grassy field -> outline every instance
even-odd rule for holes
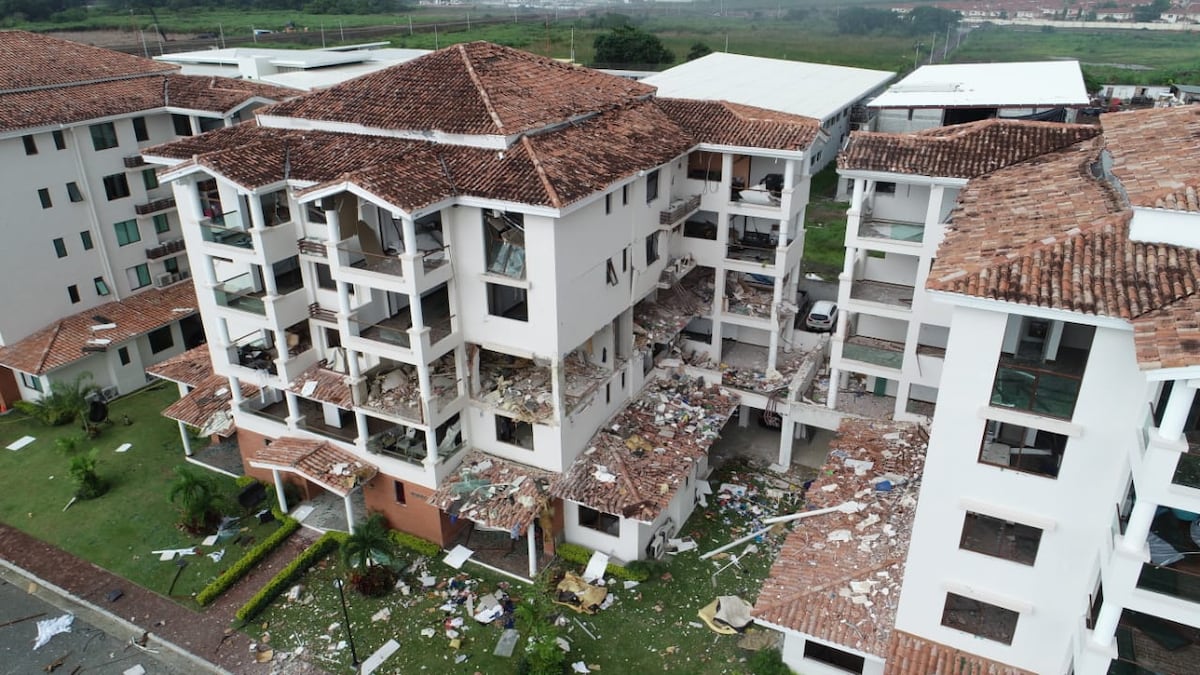
[[[699,549],[672,557],[646,582],[628,590],[618,581],[609,586],[616,599],[612,606],[588,617],[554,605],[567,622],[566,636],[570,642],[569,663],[580,661],[599,667],[601,673],[677,672],[699,675],[748,673],[748,653],[736,646],[740,636],[720,636],[703,627],[695,613],[718,595],[738,595],[753,602],[773,559],[777,537],[758,543],[760,552],[745,556],[739,568],[731,567],[713,578],[718,567],[729,565],[729,558],[701,561],[697,555],[747,532],[749,525],[744,515],[710,501],[709,508],[698,509],[681,531],[698,542]],[[419,568],[438,579],[440,587],[422,592],[416,569],[402,576],[414,591],[408,597],[396,591],[380,600],[347,593],[354,638],[360,660],[394,637],[403,645],[378,672],[397,673],[433,672],[500,675],[516,673],[525,641],[519,642],[512,659],[492,655],[503,628],[500,621],[485,626],[468,618],[464,607],[448,601],[446,583],[452,578],[468,585],[477,596],[505,587],[516,602],[539,590],[521,583],[508,583],[469,562],[460,573],[437,561],[426,561]],[[345,636],[333,579],[345,574],[335,554],[303,578],[305,592],[313,596],[310,604],[289,603],[281,598],[256,619],[251,631],[270,631],[272,645],[288,651],[302,646],[309,658],[332,673],[350,672],[348,648],[336,648]],[[445,634],[447,618],[462,617],[460,649],[452,649]],[[752,485],[749,475],[718,471],[713,485],[725,480]],[[762,498],[758,503],[772,513],[793,507]],[[388,621],[371,621],[371,617],[386,607],[390,613]],[[434,629],[432,638],[420,635],[424,629]],[[579,619],[596,638],[590,636],[575,621]],[[411,565],[415,559],[410,554],[405,563]]]
[[[832,164],[812,178],[811,198],[805,214],[805,237],[802,268],[805,273],[816,273],[826,279],[834,279],[842,271],[845,251],[845,236],[847,203],[834,201],[838,179],[834,165]]]
[[[80,434],[76,424],[48,428],[15,411],[0,419],[0,471],[4,488],[0,493],[0,520],[154,591],[166,594],[177,569],[174,563],[161,561],[150,550],[191,547],[201,541],[176,528],[178,513],[167,499],[173,468],[184,461],[176,424],[158,413],[178,397],[175,385],[160,384],[119,399],[112,404],[110,417],[116,421],[128,414],[134,424],[107,426],[96,440],[83,443],[83,449],[99,449],[97,472],[112,485],[108,493],[95,500],[77,502],[64,512],[63,508],[75,491],[68,473],[70,458],[55,446],[58,438]],[[242,543],[221,545],[225,552],[220,564],[202,555],[191,555],[172,593],[184,601],[240,557],[256,541],[266,536],[277,524],[262,526],[249,517],[242,520],[250,529],[240,537]],[[37,440],[17,452],[1,448],[28,434]],[[217,477],[224,490],[232,496],[235,488],[232,479]],[[122,454],[114,450],[125,442],[133,446]]]

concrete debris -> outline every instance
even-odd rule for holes
[[[422,421],[422,404],[419,382],[414,365],[396,363],[394,368],[384,369],[368,376],[365,406],[410,419]],[[431,395],[440,403],[447,402],[457,396],[457,381],[453,353],[448,353],[430,365]]]
[[[376,612],[370,617],[372,622],[388,621],[391,616],[391,612],[390,608],[384,607]]]

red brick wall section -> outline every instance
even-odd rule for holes
[[[20,394],[15,375],[12,370],[5,368],[0,368],[0,412],[4,412],[12,408],[15,401],[20,400]]]
[[[274,481],[271,470],[255,468],[250,465],[250,460],[265,444],[270,438],[258,433],[239,428],[237,428],[237,439],[243,463],[243,469],[246,475],[252,476],[269,485],[273,485]],[[308,481],[294,474],[284,472],[280,474],[284,482],[294,485],[299,491],[303,499],[310,499],[311,495],[320,492],[321,488],[310,489]],[[289,504],[289,509],[294,508],[296,504]]]
[[[404,486],[405,504],[397,503],[394,483],[399,480],[382,472],[363,487],[367,511],[383,513],[390,527],[434,542],[444,547],[448,546],[467,523],[464,519],[452,524],[448,516],[425,501],[432,492],[430,488],[400,480]]]

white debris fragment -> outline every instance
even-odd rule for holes
[[[830,532],[827,536],[827,540],[831,542],[843,542],[850,541],[852,537],[850,530],[840,529]]]

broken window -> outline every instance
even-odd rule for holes
[[[831,646],[810,640],[806,640],[804,648],[804,658],[811,659],[847,672],[862,674],[865,666],[865,658],[861,656],[838,649]]]
[[[488,283],[486,285],[488,308],[488,313],[493,316],[497,316],[520,321],[528,322],[528,305],[527,292],[524,288]]]
[[[1017,612],[979,600],[952,593],[947,593],[941,625],[970,633],[974,635],[1006,644],[1011,645],[1019,616]]]
[[[646,257],[646,264],[648,266],[654,263],[659,259],[658,236],[658,232],[654,232],[647,236],[645,241]]]
[[[487,272],[519,279],[525,279],[525,246],[523,220],[522,214],[492,210],[485,212],[484,219],[485,252],[487,259]]]
[[[534,449],[533,427],[531,423],[500,415],[495,415],[495,421],[496,437],[498,441],[530,450]]]
[[[986,422],[978,462],[988,464],[1053,478],[1058,476],[1068,438],[1064,435],[1007,423],[990,420]]]
[[[619,536],[620,520],[617,516],[599,511],[580,504],[578,508],[578,522],[580,526],[586,527],[612,536]]]
[[[1032,566],[1035,562],[1043,530],[1038,528],[968,511],[965,516],[959,548]]]
[[[606,277],[608,285],[613,286],[618,286],[619,280],[611,257],[607,262]]]

